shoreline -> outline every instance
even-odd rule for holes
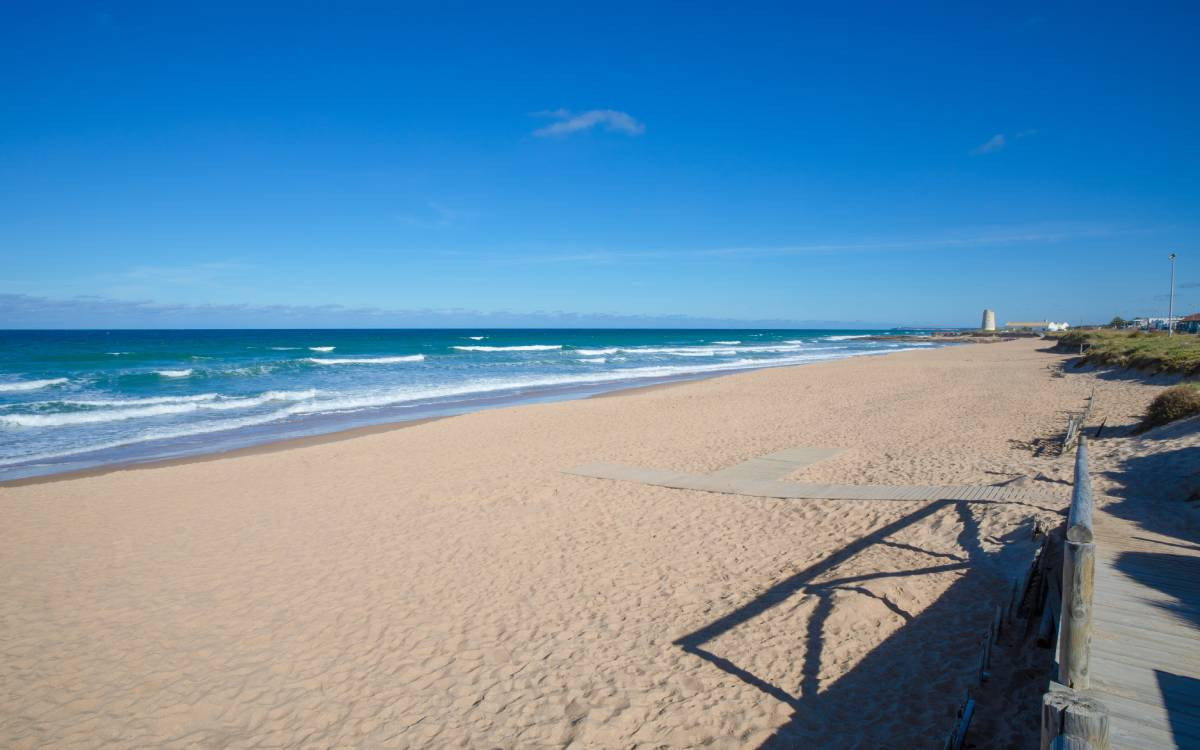
[[[0,480],[0,489],[20,487],[96,477],[123,471],[146,469],[158,469],[239,457],[267,454],[318,445],[347,441],[360,437],[384,433],[463,416],[480,410],[474,410],[456,414],[427,417],[340,429],[313,435],[281,438],[247,446],[178,457],[119,462],[92,467],[4,480]],[[618,388],[576,398],[567,398],[549,403],[587,399],[602,399],[681,386],[695,381],[735,376],[745,372],[728,372],[681,379],[668,382]],[[491,408],[496,409],[518,408],[536,403],[520,402]],[[789,367],[802,367],[807,365],[792,365]]]
[[[478,412],[544,403],[556,403],[584,399],[605,398],[770,369],[786,369],[858,358],[854,355],[840,358],[796,364],[755,367],[722,371],[704,372],[675,375],[657,381],[639,384],[635,381],[587,384],[561,389],[551,389],[523,396],[484,397],[477,400],[477,406],[458,410],[451,409],[449,413],[389,420],[366,424],[345,426],[303,435],[283,435],[240,446],[187,452],[182,455],[123,459],[102,462],[96,465],[46,472],[0,480],[0,488],[69,480],[140,468],[161,468],[189,463],[252,455],[345,440]],[[882,352],[856,356],[879,357],[915,350],[910,349],[899,352]],[[96,451],[121,451],[124,446]],[[10,468],[19,468],[26,464],[13,464]],[[934,351],[938,347],[916,351]]]
[[[596,397],[484,410],[423,423],[418,431],[390,425],[175,462],[149,471],[117,471],[5,487],[0,528],[0,617],[7,623],[0,683],[16,701],[0,725],[0,746],[88,747],[101,735],[153,744],[379,746],[696,746],[829,746],[853,727],[862,746],[915,746],[943,732],[978,668],[980,634],[1011,587],[1014,561],[1027,560],[1033,524],[1058,523],[1071,462],[1032,452],[1029,442],[1061,434],[1063,415],[1094,392],[1113,435],[1121,435],[1161,387],[1084,373],[1054,376],[1067,357],[1032,340],[852,358],[624,389]],[[812,484],[996,485],[1018,480],[1048,497],[1041,505],[961,501],[785,499],[671,488],[573,475],[572,468],[599,462],[706,476],[763,456],[798,448],[834,449],[826,457],[781,479]],[[1038,712],[1012,709],[1004,695],[988,694],[978,715],[998,717],[983,750],[1025,745]]]

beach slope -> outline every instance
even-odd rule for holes
[[[1051,517],[1067,500],[1070,461],[1033,453],[1029,446],[1062,430],[1065,410],[1079,408],[1094,386],[1116,429],[1145,407],[1156,388],[1128,380],[1054,375],[1064,358],[1033,339],[771,369],[600,398],[486,411],[347,439],[0,489],[0,745],[5,747],[188,746],[523,747],[752,746],[764,743],[917,746],[946,731],[977,664],[979,639],[1015,558],[1038,515]],[[762,455],[802,446],[842,450],[793,474],[795,481],[853,484],[995,484],[1015,479],[1046,490],[1046,504],[787,500],[674,489],[569,475],[570,467],[602,461],[706,475]]]

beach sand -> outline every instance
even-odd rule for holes
[[[1017,562],[1027,562],[1034,517],[1056,521],[1069,496],[1070,460],[1035,454],[1029,446],[1062,433],[1066,410],[1079,410],[1094,387],[1110,435],[1123,435],[1161,386],[1089,372],[1055,375],[1065,358],[1033,339],[765,370],[602,398],[485,411],[346,439],[0,489],[0,747],[555,747],[938,746],[977,667],[979,640]],[[705,474],[767,453],[800,446],[841,447],[845,452],[795,473],[796,481],[901,484],[993,484],[1016,479],[1050,498],[1042,507],[1014,504],[781,500],[678,490],[568,475],[563,470],[598,460]],[[1114,449],[1105,454],[1128,462],[1129,449]],[[993,725],[993,747],[1008,742]]]

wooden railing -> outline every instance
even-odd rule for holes
[[[1103,705],[1082,693],[1089,688],[1089,671],[1095,562],[1095,541],[1092,521],[1093,505],[1086,438],[1079,434],[1075,466],[1075,479],[1063,546],[1061,597],[1058,627],[1057,674],[1043,698],[1042,715],[1041,750],[1056,748],[1074,748],[1078,750],[1105,750],[1109,747],[1107,712]]]
[[[1089,687],[1089,664],[1095,561],[1095,548],[1092,522],[1093,502],[1088,463],[1087,440],[1080,436],[1075,465],[1075,480],[1065,536],[1059,634],[1059,682],[1073,689],[1085,689]]]
[[[1067,427],[1060,451],[1060,455],[1066,454],[1071,448],[1074,442],[1082,439],[1082,433],[1084,426],[1091,415],[1093,410],[1095,399],[1094,389],[1087,401],[1087,405],[1082,413],[1069,415]]]

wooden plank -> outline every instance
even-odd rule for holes
[[[1107,707],[1110,713],[1110,737],[1114,742],[1113,747],[1159,748],[1196,747],[1196,741],[1200,739],[1194,722],[1176,712],[1172,715],[1159,703],[1150,704],[1131,700],[1121,696],[1089,690],[1087,695],[1093,695]],[[1140,738],[1144,744],[1127,744],[1133,738]]]
[[[1178,659],[1183,656],[1183,663],[1196,663],[1197,640],[1195,636],[1185,633],[1149,630],[1135,623],[1101,619],[1099,610],[1094,620],[1093,647],[1098,650],[1118,652],[1126,650],[1130,643],[1141,642],[1153,645],[1157,652],[1162,653],[1164,659]]]
[[[1125,629],[1119,637],[1111,630],[1104,631],[1097,626],[1093,634],[1092,650],[1094,654],[1098,654],[1118,662],[1128,663],[1132,659],[1141,664],[1152,664],[1164,666],[1186,666],[1197,667],[1195,653],[1200,645],[1193,639],[1140,638],[1132,629]]]
[[[565,472],[591,478],[636,482],[669,488],[787,499],[898,500],[908,501],[950,499],[954,500],[1039,503],[1054,502],[1053,498],[1042,493],[991,487],[986,485],[929,486],[925,485],[847,485],[795,483],[761,478],[767,474],[766,466],[748,470],[744,475],[729,471],[707,476],[616,464],[594,463],[575,467]]]
[[[1163,695],[1162,687],[1152,669],[1142,668],[1109,660],[1097,665],[1091,676],[1095,691],[1111,693],[1141,702],[1163,705],[1165,698],[1171,698],[1166,702],[1192,713],[1200,712],[1200,696],[1193,691],[1172,691],[1168,697]]]

